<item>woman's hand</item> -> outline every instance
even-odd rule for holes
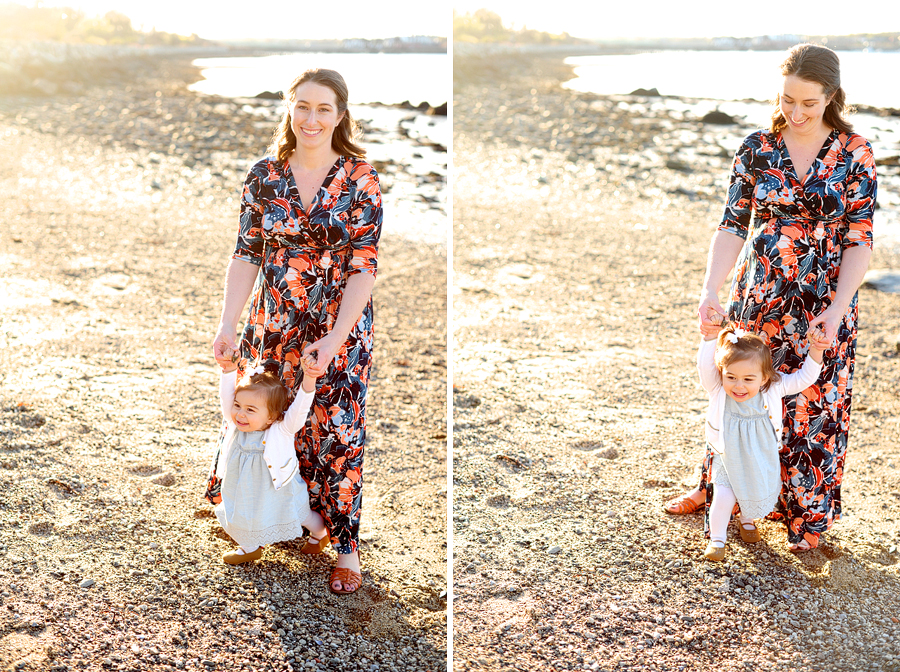
[[[809,322],[807,332],[809,334],[817,329],[817,327],[823,331],[825,340],[829,343],[833,343],[837,335],[837,332],[844,315],[843,311],[838,310],[834,305],[832,305]]]
[[[220,326],[212,344],[212,349],[214,357],[218,365],[224,370],[231,367],[234,362],[234,356],[239,350],[236,340],[236,332],[224,326]]]
[[[308,371],[310,375],[317,378],[323,376],[343,345],[343,341],[332,332],[315,342],[305,347],[303,351],[303,356],[312,358],[314,352],[315,365],[310,367]]]
[[[708,292],[702,292],[701,299],[698,308],[698,315],[699,329],[705,340],[711,340],[711,337],[716,336],[719,332],[725,319],[725,313],[716,295]]]

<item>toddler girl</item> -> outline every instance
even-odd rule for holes
[[[800,370],[791,374],[779,374],[774,370],[769,348],[760,337],[730,324],[716,334],[705,333],[698,352],[698,367],[702,386],[709,392],[710,402],[707,414],[706,437],[714,453],[709,482],[714,485],[709,515],[710,541],[703,555],[710,561],[724,560],[728,524],[736,501],[740,504],[740,532],[743,542],[754,543],[761,539],[753,521],[772,512],[782,486],[779,457],[782,429],[782,397],[798,393],[813,384],[821,372],[823,351],[829,345],[822,330],[815,329],[807,334],[810,344],[809,353]]]
[[[224,555],[222,560],[229,564],[239,564],[260,559],[263,545],[300,537],[304,526],[309,530],[311,541],[319,551],[329,537],[320,515],[310,510],[307,486],[300,476],[294,446],[294,435],[305,423],[314,396],[316,379],[308,370],[316,364],[314,357],[306,357],[301,362],[304,372],[302,383],[293,402],[288,406],[289,392],[277,377],[259,367],[246,373],[242,380],[236,384],[236,363],[222,369],[220,395],[225,423],[224,434],[215,472],[220,482],[221,501],[215,507],[216,516],[225,531],[241,547]]]

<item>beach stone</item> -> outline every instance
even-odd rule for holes
[[[153,478],[151,482],[157,485],[165,487],[170,487],[176,483],[176,479],[171,473],[165,473]]]
[[[659,97],[660,93],[656,87],[648,89],[640,88],[633,90],[629,95],[637,96],[654,97]]]
[[[900,272],[883,269],[875,269],[867,272],[864,277],[862,285],[883,292],[896,294],[900,292]]]
[[[706,124],[723,125],[736,124],[737,122],[734,117],[718,110],[714,110],[706,114],[701,118],[701,122]]]
[[[81,588],[85,589],[89,588],[94,585],[96,583],[94,579],[89,578],[84,580],[79,584]]]

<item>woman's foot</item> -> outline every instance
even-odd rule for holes
[[[665,506],[665,511],[672,515],[685,515],[692,514],[700,510],[705,504],[707,494],[698,487],[693,490],[679,497],[669,501]]]
[[[329,582],[329,587],[331,591],[337,594],[349,594],[355,592],[361,585],[362,581],[358,551],[347,554],[338,554],[337,568],[332,572]]]
[[[721,540],[716,539],[710,541],[703,554],[707,560],[717,562],[721,561],[725,558],[726,554],[725,542]]]
[[[262,547],[258,547],[252,550],[248,550],[242,547],[240,547],[234,551],[227,553],[222,556],[223,561],[227,564],[235,565],[253,561],[260,559],[262,556]]]
[[[815,533],[805,533],[803,538],[800,542],[789,544],[789,550],[792,552],[804,552],[812,550],[818,547],[819,535]]]
[[[756,543],[760,541],[761,537],[758,530],[753,521],[748,522],[740,522],[739,529],[741,538],[744,543]]]

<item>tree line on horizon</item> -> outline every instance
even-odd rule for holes
[[[569,44],[582,43],[580,39],[572,37],[567,33],[553,34],[524,27],[517,30],[504,26],[501,18],[498,14],[486,9],[479,9],[473,12],[462,14],[453,11],[453,40],[457,42],[480,43],[503,42],[521,44]]]
[[[105,45],[133,45],[166,46],[195,45],[207,42],[195,34],[185,36],[154,30],[146,32],[135,29],[130,18],[119,11],[110,11],[102,16],[89,16],[83,11],[69,7],[49,7],[37,6],[29,7],[12,3],[0,4],[0,39],[28,41],[56,41],[60,42]]]

